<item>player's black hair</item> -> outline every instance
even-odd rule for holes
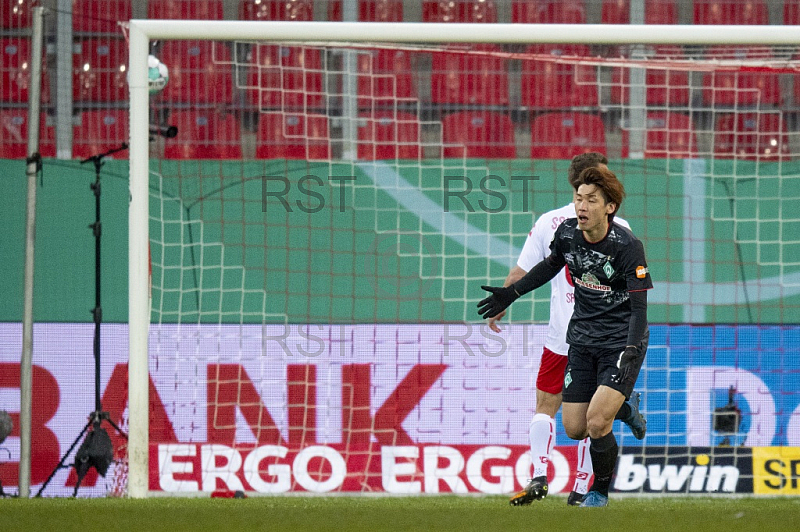
[[[608,159],[602,153],[596,152],[587,152],[574,156],[568,169],[568,179],[573,189],[577,190],[578,186],[579,186],[578,181],[581,172],[588,168],[596,167],[601,164],[606,165],[608,164]]]

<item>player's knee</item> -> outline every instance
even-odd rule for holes
[[[595,439],[606,435],[611,430],[613,421],[609,422],[605,419],[599,416],[589,417],[587,423],[588,435]]]

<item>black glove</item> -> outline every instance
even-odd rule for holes
[[[626,381],[631,374],[635,372],[642,356],[640,350],[634,346],[627,346],[620,354],[617,362],[618,372],[611,377],[612,382],[619,385]]]
[[[480,301],[477,305],[479,307],[478,312],[484,319],[494,317],[511,305],[520,296],[512,286],[506,287],[501,287],[481,286],[482,289],[492,293],[492,295]]]

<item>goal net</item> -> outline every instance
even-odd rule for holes
[[[754,492],[756,448],[800,444],[800,430],[792,413],[800,397],[800,384],[777,372],[796,372],[800,279],[797,140],[787,102],[792,102],[796,49],[783,46],[787,33],[774,28],[723,35],[682,26],[637,33],[640,42],[615,43],[613,34],[554,25],[533,30],[455,24],[417,25],[131,21],[130,389],[129,494],[239,491],[252,492],[510,493],[531,477],[527,427],[535,408],[535,382],[549,315],[549,288],[515,302],[497,335],[480,322],[476,310],[482,284],[501,285],[538,216],[572,201],[565,173],[573,154],[602,151],[629,192],[620,212],[644,244],[656,288],[650,295],[651,344],[639,382],[649,432],[640,442],[621,424],[614,427],[621,451],[614,491],[627,493]],[[559,428],[551,465],[551,494],[571,491],[576,449]],[[165,91],[149,98],[143,71],[150,51],[171,70]],[[177,125],[178,137],[152,141],[146,117],[160,126]]]

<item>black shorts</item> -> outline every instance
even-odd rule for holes
[[[620,354],[625,348],[604,349],[588,346],[570,346],[569,350],[562,397],[563,402],[572,403],[589,403],[598,387],[604,385],[620,392],[628,399],[633,390],[646,353],[649,337],[648,333],[640,346],[642,356],[638,365],[629,375],[625,382],[618,384],[613,383],[611,379],[618,371],[617,364]]]

